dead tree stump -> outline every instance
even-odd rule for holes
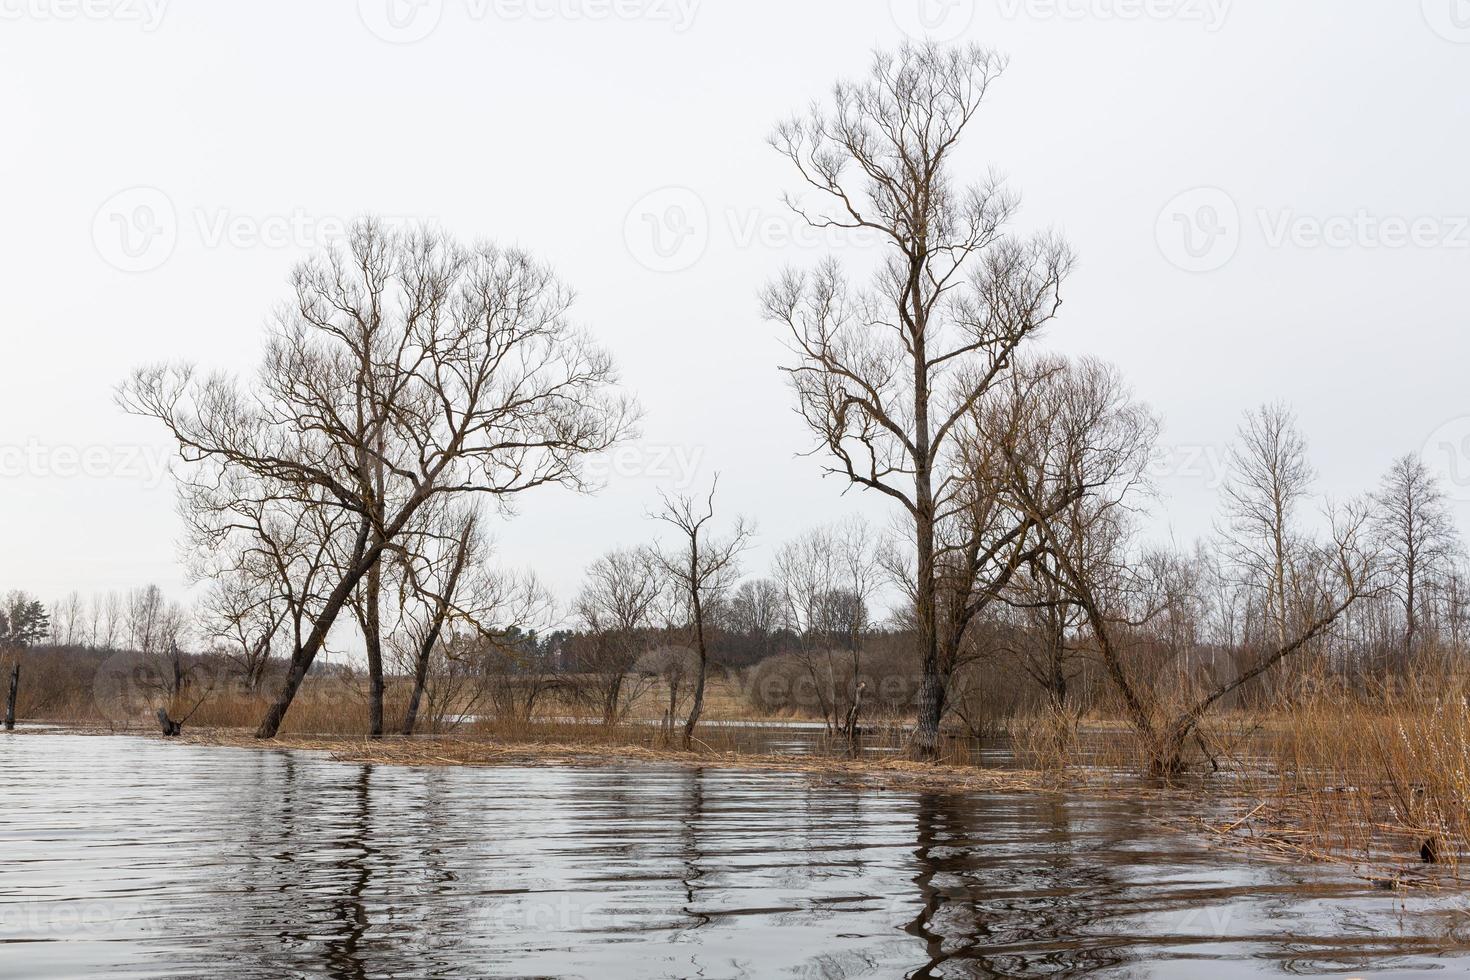
[[[160,707],[156,714],[164,737],[175,737],[181,734],[182,727],[182,723],[174,720],[170,718],[165,708]]]

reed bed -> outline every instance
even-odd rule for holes
[[[1253,761],[1235,768],[1216,797],[1230,800],[1235,814],[1223,823],[1208,825],[1212,833],[1226,841],[1300,860],[1329,861],[1358,866],[1375,882],[1390,884],[1460,878],[1460,869],[1470,851],[1470,703],[1459,696],[1433,701],[1414,698],[1320,699],[1295,705],[1264,720],[1252,747]]]

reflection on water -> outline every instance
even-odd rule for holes
[[[1160,829],[1161,804],[1019,795],[959,796],[832,789],[798,775],[670,768],[414,768],[339,764],[305,753],[202,748],[132,738],[32,735],[0,738],[0,977],[548,976],[633,977],[1071,976],[1204,977],[1464,971],[1459,895],[1396,897],[1325,869],[1295,867],[1211,852]]]

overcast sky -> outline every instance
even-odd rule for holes
[[[1456,0],[488,0],[0,0],[0,282],[0,589],[23,588],[46,598],[154,583],[182,592],[168,444],[158,426],[119,413],[111,389],[134,364],[170,357],[249,372],[292,265],[358,214],[437,221],[461,236],[519,244],[551,262],[578,291],[577,316],[612,349],[647,414],[638,451],[615,460],[601,495],[535,494],[494,531],[503,564],[534,568],[567,597],[587,562],[611,546],[645,541],[658,530],[645,516],[660,487],[703,486],[719,470],[722,510],[752,517],[761,532],[747,567],[762,572],[778,543],[812,525],[858,511],[884,521],[885,505],[822,478],[779,372],[781,335],[758,315],[757,290],[786,264],[811,264],[834,249],[860,263],[865,243],[804,237],[778,201],[795,177],[763,140],[774,124],[909,35],[980,41],[1012,58],[971,132],[961,165],[976,177],[995,167],[1024,198],[1019,229],[1058,228],[1081,258],[1048,346],[1114,361],[1165,421],[1155,533],[1187,541],[1211,528],[1223,453],[1245,408],[1279,397],[1297,408],[1325,493],[1343,496],[1371,487],[1395,455],[1420,450],[1447,476],[1470,528],[1470,177],[1470,3]]]

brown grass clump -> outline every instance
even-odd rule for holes
[[[1438,701],[1381,696],[1372,699],[1320,698],[1275,715],[1264,725],[1258,743],[1263,762],[1240,773],[1238,816],[1213,829],[1237,841],[1298,858],[1339,861],[1405,870],[1401,865],[1431,865],[1457,879],[1461,862],[1470,851],[1470,703],[1460,696]]]

